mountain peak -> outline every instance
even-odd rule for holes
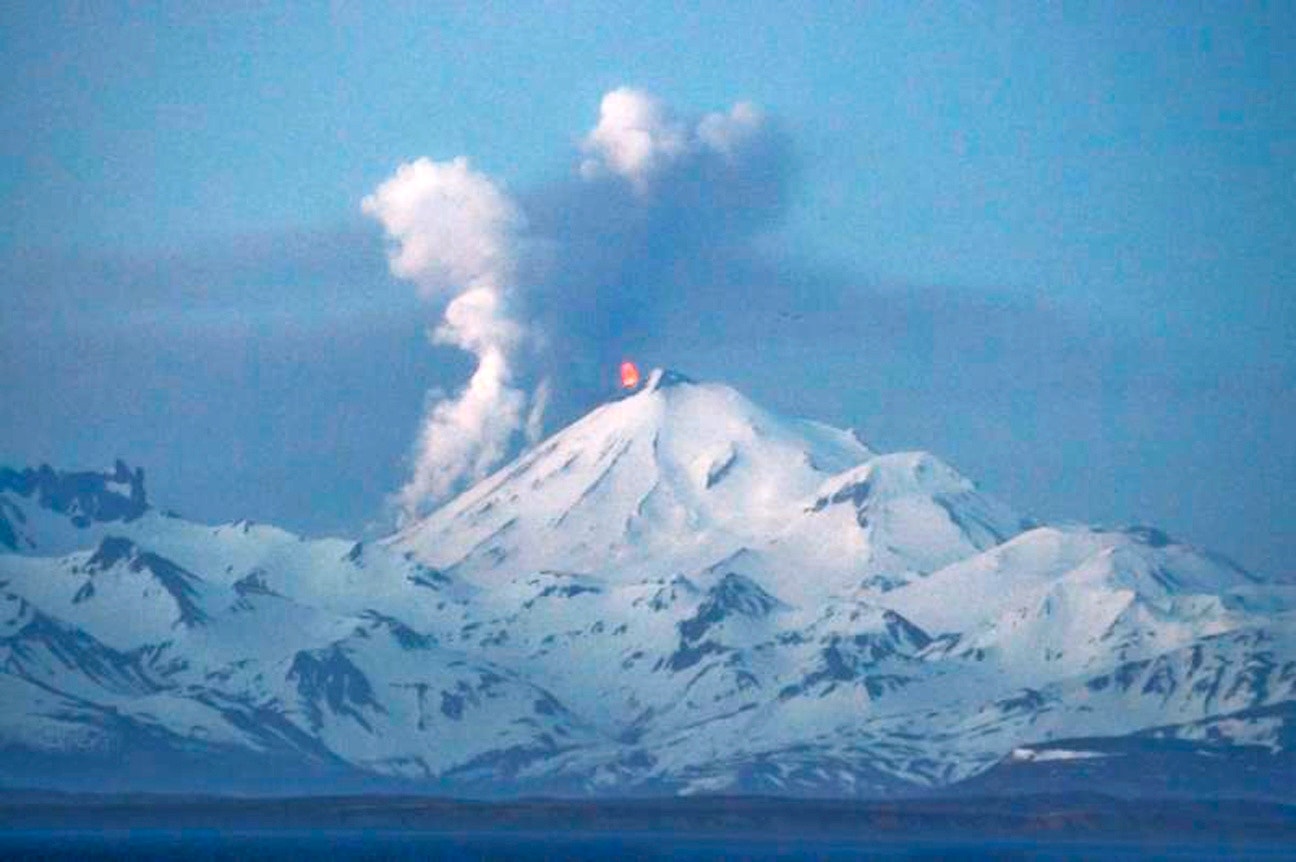
[[[69,522],[76,533],[95,524],[134,522],[150,510],[145,491],[143,468],[129,468],[120,458],[111,471],[61,471],[47,464],[19,470],[0,466],[0,549],[27,552],[39,547],[46,551],[48,536],[40,535],[35,520],[60,525],[55,530],[66,533]]]
[[[144,472],[142,468],[131,468],[118,458],[111,472],[79,471],[60,471],[47,464],[19,471],[9,468],[0,468],[0,492],[10,492],[25,498],[34,498],[39,506],[70,517],[79,526],[87,525],[92,521],[131,521],[143,514],[148,508],[144,485]]]
[[[116,587],[130,589],[125,583],[134,583],[142,594],[133,594],[133,598],[147,597],[151,592],[150,585],[157,584],[174,603],[175,621],[188,625],[205,622],[208,616],[199,604],[199,590],[201,579],[173,561],[141,547],[129,538],[109,535],[102,538],[93,552],[85,559],[83,569],[89,579],[78,594],[83,600],[93,597],[102,586],[102,579],[115,572],[126,580]]]
[[[645,548],[672,557],[697,552],[697,571],[750,542],[778,533],[828,477],[865,461],[874,454],[850,432],[807,420],[785,418],[763,409],[732,388],[715,382],[699,382],[669,369],[654,369],[639,392],[601,405],[394,538],[441,570],[457,566],[476,571],[560,568],[591,572],[605,569],[610,557],[648,558]]]
[[[867,498],[878,499],[908,496],[920,493],[930,495],[946,495],[968,493],[975,490],[974,484],[936,456],[924,451],[911,451],[880,455],[827,480],[818,493],[814,508],[818,510],[830,505],[850,500],[861,505]]]
[[[686,375],[671,369],[663,368],[654,368],[649,374],[644,387],[645,391],[657,391],[667,388],[687,384],[694,384],[698,382]]]
[[[622,388],[609,400],[614,403],[643,397],[681,386],[699,385],[699,381],[680,372],[667,368],[656,367],[647,373],[640,382],[629,388]]]
[[[211,787],[211,765],[247,757],[298,770],[319,788],[317,765],[329,762],[364,777],[435,782],[442,791],[619,791],[860,793],[948,785],[1045,740],[1119,737],[1180,726],[1183,740],[1201,740],[1209,719],[1212,752],[1232,744],[1254,764],[1257,745],[1285,746],[1293,723],[1240,720],[1238,710],[1291,709],[1296,652],[1290,586],[1268,584],[1149,528],[1103,529],[1073,526],[1033,529],[932,454],[874,454],[847,431],[766,411],[730,387],[656,368],[636,391],[610,400],[382,544],[308,539],[250,521],[211,527],[147,512],[106,522],[112,495],[124,506],[142,484],[125,464],[103,474],[0,473],[0,515],[41,540],[0,556],[0,696],[6,745],[0,775],[55,774],[93,750],[108,753],[114,776],[134,758],[156,775]],[[1278,787],[1291,771],[1287,749],[1262,779]],[[75,552],[53,560],[50,549],[66,537]],[[204,771],[183,773],[199,752]]]

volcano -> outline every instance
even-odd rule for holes
[[[862,797],[1034,787],[1213,794],[1224,782],[1234,794],[1289,798],[1296,710],[1296,589],[1149,529],[1040,524],[1004,505],[930,452],[877,453],[852,432],[768,412],[729,387],[655,369],[635,391],[601,405],[425,517],[378,542],[307,538],[249,521],[211,527],[162,513],[145,500],[141,474],[118,464],[113,474],[0,471],[0,735],[0,782],[138,790],[410,788],[476,794],[760,793]]]

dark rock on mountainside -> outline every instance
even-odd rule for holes
[[[140,517],[149,508],[144,487],[144,472],[142,468],[131,469],[119,459],[111,472],[77,471],[58,471],[47,464],[19,471],[9,468],[0,468],[0,492],[10,492],[20,497],[31,499],[41,507],[69,517],[74,525],[84,528],[95,522],[130,522]],[[13,504],[5,505],[0,500],[0,545],[16,551],[19,545],[19,533],[14,522],[22,523],[26,519]]]

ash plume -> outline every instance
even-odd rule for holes
[[[756,106],[740,101],[727,110],[685,119],[649,93],[621,87],[603,96],[595,124],[581,139],[572,172],[555,182],[512,196],[500,183],[474,170],[464,157],[441,163],[422,158],[401,167],[362,202],[363,211],[381,223],[389,240],[389,268],[442,310],[432,339],[466,350],[477,362],[468,384],[452,395],[432,392],[413,456],[413,475],[396,497],[405,517],[416,516],[489,472],[524,441],[541,437],[547,414],[563,418],[595,401],[626,352],[642,350],[669,315],[684,313],[699,290],[727,292],[740,301],[758,251],[752,241],[783,213],[791,162],[784,137]]]

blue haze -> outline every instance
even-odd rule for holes
[[[405,159],[465,155],[525,198],[540,201],[574,169],[577,139],[595,122],[599,95],[625,82],[650,90],[688,114],[750,98],[777,119],[789,149],[785,190],[768,224],[721,259],[684,251],[673,269],[632,254],[610,324],[617,337],[568,358],[591,381],[612,351],[729,382],[771,407],[856,427],[880,449],[928,447],[1016,506],[1044,518],[1153,523],[1275,575],[1296,570],[1296,348],[1296,8],[1292,4],[1094,5],[1025,10],[998,3],[962,9],[884,4],[706,4],[685,12],[660,4],[572,4],[563,10],[332,4],[254,5],[207,14],[191,5],[13,4],[0,12],[0,299],[0,462],[106,465],[118,454],[148,467],[155,498],[194,517],[219,520],[248,516],[310,531],[359,532],[382,520],[384,496],[400,484],[427,388],[458,386],[468,370],[464,357],[427,345],[423,331],[436,315],[387,274],[376,226],[360,221],[357,202]],[[587,383],[553,417],[568,418],[601,394]]]

